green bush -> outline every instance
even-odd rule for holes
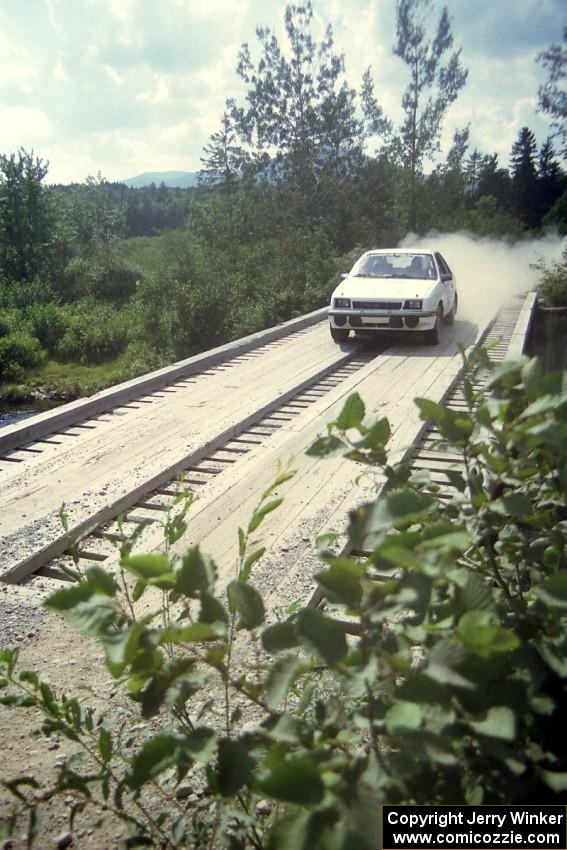
[[[564,733],[567,675],[567,399],[564,375],[542,375],[536,362],[523,359],[492,368],[483,351],[467,362],[461,389],[468,406],[458,412],[422,398],[416,400],[422,419],[440,431],[440,445],[462,456],[465,472],[450,476],[457,495],[445,500],[428,472],[388,462],[388,420],[368,421],[359,395],[350,396],[337,419],[308,451],[313,457],[340,455],[380,469],[386,484],[379,498],[361,506],[349,516],[347,549],[336,553],[332,535],[317,541],[322,565],[316,580],[327,606],[322,610],[294,605],[281,622],[267,622],[264,602],[251,578],[265,550],[253,541],[258,528],[281,503],[280,490],[292,473],[284,470],[264,494],[247,527],[239,530],[239,566],[225,593],[216,592],[216,565],[195,546],[179,559],[170,550],[186,529],[189,503],[178,500],[165,519],[165,552],[134,556],[130,539],[121,540],[121,576],[114,577],[97,566],[75,574],[78,584],[55,591],[46,604],[87,635],[97,638],[111,675],[126,685],[143,718],[163,724],[143,741],[112,726],[107,715],[96,716],[74,696],[60,697],[34,673],[17,672],[15,652],[7,649],[1,656],[5,705],[42,709],[44,734],[64,736],[87,751],[90,761],[82,770],[75,756],[68,758],[47,796],[74,794],[87,805],[98,804],[131,826],[130,846],[253,848],[257,850],[376,850],[380,803],[492,804],[564,802],[567,785],[567,747]],[[33,817],[43,794],[29,777],[7,785]],[[192,783],[204,783],[208,797],[195,808],[174,790],[192,768]],[[164,607],[152,614],[141,599],[152,587],[163,591]],[[475,389],[480,370],[490,370],[485,397]],[[256,806],[260,799],[271,802],[270,816]]]
[[[537,288],[537,292],[539,296],[547,306],[555,307],[560,306],[562,307],[567,306],[567,247],[565,247],[562,256],[562,260],[558,262],[554,262],[547,264],[541,259],[534,267],[539,271],[541,275]]]
[[[60,341],[66,330],[68,319],[68,313],[64,307],[52,302],[47,304],[33,304],[26,312],[27,317],[32,327],[34,336],[38,338],[44,349],[50,354],[54,354]]]
[[[45,354],[38,339],[34,337],[21,334],[11,334],[0,337],[0,381],[20,381],[24,376],[26,370],[40,365],[45,358]]]
[[[88,294],[100,299],[107,301],[122,302],[128,300],[135,293],[137,284],[143,275],[140,269],[134,266],[113,262],[109,267],[93,264],[90,270]]]
[[[135,341],[129,343],[121,357],[112,376],[113,383],[117,383],[129,380],[138,376],[165,366],[171,363],[175,359],[171,353],[161,353],[141,341]]]
[[[127,316],[113,306],[102,304],[92,299],[86,299],[73,305],[66,305],[65,310],[65,329],[55,348],[55,356],[62,361],[77,361],[84,364],[94,364],[103,362],[120,354],[127,345],[129,334],[129,326]]]
[[[0,313],[0,337],[5,337],[11,334],[17,333],[21,330],[22,320],[22,316],[21,311],[13,309],[9,310],[6,310]]]

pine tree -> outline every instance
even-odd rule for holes
[[[540,148],[538,161],[537,194],[539,218],[542,219],[561,196],[566,188],[567,181],[557,160],[551,137],[548,137]]]
[[[484,158],[476,147],[468,158],[465,165],[465,170],[468,180],[468,190],[473,200],[477,195]]]
[[[552,181],[556,180],[561,174],[561,170],[557,160],[551,137],[548,137],[540,149],[538,161],[538,178]]]
[[[53,197],[42,184],[48,170],[48,163],[21,148],[16,154],[0,155],[0,273],[5,279],[19,282],[30,281],[48,266],[48,259],[53,247],[54,218],[55,214]]]
[[[211,135],[209,143],[205,146],[201,160],[203,167],[199,174],[200,182],[208,184],[221,184],[228,195],[242,170],[247,160],[244,150],[238,143],[238,138],[234,120],[229,111],[225,110],[221,119],[221,129]]]
[[[523,127],[519,132],[518,138],[512,147],[510,159],[510,167],[512,178],[512,186],[516,213],[527,228],[534,227],[538,222],[538,206],[536,188],[536,177],[537,173],[535,161],[537,146],[534,134],[528,127]]]

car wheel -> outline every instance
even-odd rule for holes
[[[443,320],[443,309],[441,305],[439,305],[437,311],[435,323],[434,327],[432,329],[425,332],[425,340],[428,345],[438,345],[441,340],[441,327]]]
[[[454,323],[457,311],[458,305],[458,297],[455,291],[453,305],[451,310],[444,318],[444,322],[446,325],[450,325]]]
[[[331,336],[334,342],[339,343],[346,341],[349,335],[349,329],[341,328],[336,328],[330,325],[330,330]]]

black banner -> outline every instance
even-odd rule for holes
[[[566,806],[549,805],[471,806],[403,806],[383,805],[382,810],[382,838],[381,847],[385,850],[442,850],[449,848],[457,850],[490,850],[494,848],[506,848],[510,850],[525,850],[532,847],[541,850],[567,850],[567,837]]]

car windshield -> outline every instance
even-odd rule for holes
[[[431,255],[419,253],[393,253],[369,254],[363,256],[354,266],[351,274],[355,276],[389,278],[397,279],[402,278],[434,279],[437,275]]]

